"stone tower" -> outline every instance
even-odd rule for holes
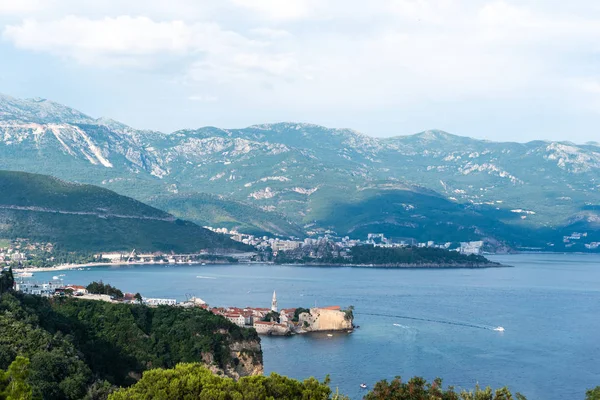
[[[277,301],[276,297],[276,293],[274,290],[273,294],[271,307],[271,311],[276,312],[278,312]]]

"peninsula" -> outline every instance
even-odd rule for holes
[[[366,267],[411,268],[479,268],[502,267],[507,266],[489,260],[482,255],[474,254],[462,254],[458,252],[439,248],[407,246],[401,247],[384,247],[372,245],[362,245],[352,247],[344,251],[336,251],[336,249],[325,248],[317,252],[309,247],[301,247],[290,251],[278,252],[274,259],[276,264],[328,265]]]

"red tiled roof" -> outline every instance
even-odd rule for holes
[[[332,310],[341,310],[341,307],[339,306],[328,306],[326,307],[320,307],[321,309]]]

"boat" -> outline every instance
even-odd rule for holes
[[[333,335],[331,334],[327,334],[328,337],[333,337]]]
[[[17,277],[21,278],[25,278],[32,277],[33,275],[33,273],[27,272],[21,272],[23,273],[19,273],[18,272]]]
[[[60,279],[59,276],[53,276],[52,279],[55,280],[59,280]]]
[[[361,383],[360,386],[362,389],[366,389],[367,387],[368,386],[364,383]]]
[[[205,266],[207,264],[203,262],[203,263],[200,264],[203,266]]]
[[[495,328],[492,330],[500,332],[504,332],[506,330],[501,326],[499,326]]]

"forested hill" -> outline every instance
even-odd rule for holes
[[[215,372],[236,377],[262,373],[262,352],[256,331],[241,328],[222,317],[198,308],[164,307],[152,308],[141,305],[115,304],[99,301],[64,298],[51,299],[9,292],[0,295],[0,374],[18,357],[26,357],[30,361],[28,382],[33,389],[33,397],[47,400],[82,399],[102,399],[113,386],[128,386],[140,378],[143,371],[153,368],[171,368],[181,362],[200,362]],[[0,381],[0,398],[4,398],[1,391],[2,383]]]
[[[275,263],[309,263],[353,265],[360,266],[418,267],[436,267],[440,268],[453,267],[469,268],[490,267],[498,267],[503,265],[491,261],[480,255],[468,255],[446,249],[423,247],[396,247],[392,248],[376,247],[372,245],[361,245],[352,247],[349,254],[343,255],[336,249],[320,249],[316,252],[324,255],[317,258],[311,257],[310,253],[315,250],[307,246],[295,250],[277,253]]]
[[[247,249],[246,246],[187,221],[180,220],[167,213],[130,198],[96,186],[70,183],[45,175],[0,170],[0,238],[10,239],[23,238],[38,242],[49,242],[57,245],[66,250],[79,251],[107,251],[136,249],[140,251],[156,251],[195,252],[206,249]]]

